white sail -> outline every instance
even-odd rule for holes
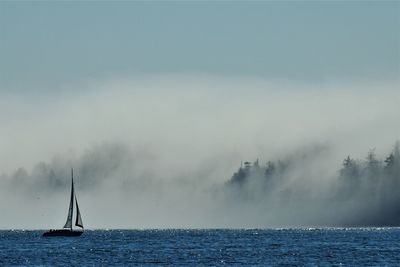
[[[81,215],[80,213],[78,204],[76,196],[75,195],[76,208],[77,212],[75,225],[79,227],[83,228],[83,225]]]
[[[68,213],[67,220],[64,226],[64,228],[71,228],[72,231],[72,225],[73,207],[74,192],[73,175],[73,169],[71,169],[72,182],[71,191],[70,203]]]

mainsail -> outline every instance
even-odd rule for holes
[[[64,226],[64,228],[71,228],[72,231],[72,223],[73,209],[74,191],[73,174],[73,169],[71,169],[72,182],[71,191],[70,203],[68,213],[67,220]]]

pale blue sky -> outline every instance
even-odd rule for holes
[[[193,74],[208,74],[226,76],[257,76],[268,79],[315,81],[334,80],[391,80],[400,78],[400,2],[363,2],[359,1],[345,2],[317,2],[313,1],[295,2],[201,2],[56,2],[44,1],[40,2],[0,2],[0,87],[1,91],[18,90],[56,90],[67,84],[75,84],[82,81],[113,76],[135,76],[145,74],[184,73]]]

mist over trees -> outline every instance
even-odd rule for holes
[[[350,226],[400,226],[400,142],[397,142],[391,152],[382,159],[377,158],[374,148],[369,151],[364,159],[355,159],[348,155],[343,161],[335,176],[329,182],[321,183],[317,176],[312,186],[304,177],[315,174],[299,173],[311,167],[305,160],[305,156],[283,160],[268,161],[262,165],[258,159],[252,163],[247,161],[242,163],[240,167],[226,183],[226,187],[232,196],[250,203],[259,202],[268,207],[268,201],[281,202],[274,207],[284,210],[289,206],[303,209],[305,205],[319,207],[309,213],[311,214],[322,213],[326,212],[325,216],[321,216],[315,221],[315,225]],[[292,177],[297,174],[304,178],[296,180]],[[310,189],[302,188],[301,181],[305,182],[303,186]]]
[[[8,206],[26,207],[20,203],[30,203],[29,211],[40,211],[50,217],[55,211],[54,221],[64,216],[62,208],[70,185],[70,168],[74,165],[74,172],[83,210],[96,221],[103,221],[103,211],[93,215],[89,212],[105,206],[111,208],[120,204],[130,208],[122,210],[114,209],[115,215],[107,217],[120,221],[123,217],[127,227],[133,222],[140,226],[161,227],[155,223],[168,221],[168,225],[177,227],[183,224],[187,227],[227,227],[231,228],[254,227],[342,226],[400,226],[400,143],[396,143],[392,150],[384,156],[378,157],[375,150],[369,150],[363,158],[358,159],[346,154],[342,160],[338,160],[338,154],[327,144],[316,144],[283,153],[280,159],[265,161],[257,159],[253,162],[244,161],[231,178],[226,178],[228,171],[219,171],[226,162],[224,158],[214,161],[214,165],[204,164],[188,173],[188,165],[181,165],[172,171],[161,166],[159,161],[155,162],[153,156],[138,149],[133,149],[121,144],[104,144],[93,147],[77,157],[73,158],[59,156],[48,162],[40,162],[30,170],[20,167],[10,175],[1,174],[0,187],[3,199],[3,210],[21,217],[21,221],[26,212],[13,212]],[[157,221],[147,214],[157,214]],[[53,205],[48,199],[60,201]]]

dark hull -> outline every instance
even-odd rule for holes
[[[82,235],[83,231],[76,231],[65,229],[60,229],[58,230],[51,230],[43,234],[43,237],[55,237],[59,236],[66,237],[77,237],[81,235]]]

